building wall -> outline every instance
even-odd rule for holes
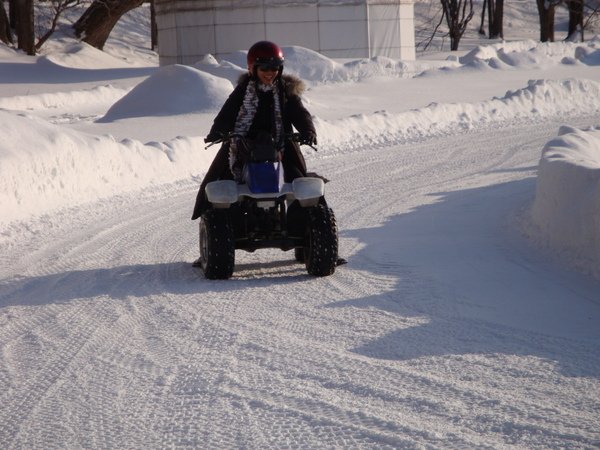
[[[193,64],[209,52],[217,57],[236,51],[246,49],[254,42],[265,39],[276,42],[281,46],[297,45],[318,51],[326,56],[344,58],[358,58],[382,55],[398,59],[415,60],[413,12],[412,0],[348,0],[344,1],[310,0],[305,1],[261,0],[156,0],[158,35],[158,50],[161,65],[178,63]]]
[[[371,56],[385,56],[396,59],[411,60],[415,60],[414,19],[414,7],[412,2],[404,2],[393,4],[369,4],[369,35],[371,52]]]

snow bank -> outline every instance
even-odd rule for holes
[[[424,108],[392,115],[382,111],[371,114],[362,114],[330,122],[317,119],[317,123],[320,145],[330,151],[342,151],[367,145],[377,145],[408,141],[436,135],[441,136],[492,124],[506,122],[532,122],[548,117],[564,116],[577,114],[596,113],[600,111],[600,83],[589,80],[573,80],[560,81],[544,80],[531,80],[526,88],[507,92],[504,97],[477,103],[438,104],[434,103]]]
[[[61,46],[61,52],[53,52],[39,58],[41,62],[45,61],[65,68],[88,70],[92,68],[96,69],[109,68],[107,69],[124,68],[130,68],[130,64],[103,51],[97,49],[83,42],[77,42]]]
[[[357,81],[376,76],[411,77],[415,72],[406,63],[384,57],[376,57],[353,60],[343,64],[327,57],[315,51],[299,46],[282,47],[285,57],[285,72],[296,75],[309,84],[331,83]],[[211,54],[194,65],[197,68],[219,76],[223,76],[233,82],[237,80],[238,75],[233,79],[228,71],[231,67],[245,71],[247,66],[246,57],[248,52],[240,51],[225,56],[219,64]]]
[[[486,65],[495,69],[522,68],[540,68],[552,66],[558,64],[571,64],[600,65],[600,39],[597,37],[589,41],[581,43],[564,42],[548,43],[542,43],[531,40],[520,41],[511,43],[507,42],[477,47],[459,59],[464,66],[477,66]]]
[[[3,138],[0,142],[0,209],[2,213],[1,221],[19,220],[66,206],[71,206],[129,191],[188,177],[196,173],[199,167],[207,167],[215,153],[204,151],[201,138],[178,138],[166,143],[151,143],[144,145],[138,141],[128,140],[117,142],[110,136],[93,136],[52,125],[38,118],[0,110],[0,134]]]
[[[350,80],[349,74],[345,69],[343,65],[335,61],[312,50],[301,47],[293,46],[283,48],[285,59],[285,71],[296,75],[308,82],[333,82],[346,81]]]
[[[99,86],[89,89],[28,95],[0,98],[0,109],[5,109],[21,111],[32,110],[39,110],[59,108],[67,106],[72,109],[92,103],[100,103],[109,105],[117,101],[130,91],[126,89],[117,88],[111,85]]]
[[[191,67],[182,65],[171,65],[162,68],[132,89],[128,94],[114,104],[100,121],[107,122],[125,118],[151,116],[162,116],[219,110],[233,89],[232,83],[224,78],[214,76]]]
[[[242,74],[247,72],[247,70],[233,63],[226,61],[219,62],[215,57],[209,54],[207,55],[201,60],[195,63],[194,66],[197,69],[215,76],[224,78],[228,80],[233,84],[237,84],[238,80]]]
[[[0,59],[11,59],[15,58],[18,54],[17,50],[14,49],[5,45],[4,43],[0,43]]]
[[[531,211],[531,219],[534,227],[531,231],[532,236],[539,242],[557,251],[562,257],[576,266],[600,278],[600,128],[580,130],[564,126],[559,131],[559,136],[547,143],[543,150],[539,166],[535,199]]]
[[[536,69],[552,67],[561,64],[583,64],[593,66],[600,65],[600,38],[596,37],[590,41],[579,43],[566,42],[542,43],[532,40],[505,42],[477,47],[459,59],[459,62],[447,61],[437,64],[423,65],[417,62],[408,63],[384,57],[364,58],[341,63],[309,49],[296,46],[283,47],[285,58],[285,71],[298,76],[309,84],[348,82],[354,82],[377,76],[400,77],[407,78],[412,77],[421,72],[425,72],[445,67],[457,69],[488,68],[509,70],[520,69]],[[211,54],[194,65],[198,69],[227,79],[235,83],[240,73],[245,71],[247,51],[239,51],[225,56],[220,63]]]
[[[30,216],[154,184],[170,182],[201,174],[207,169],[214,154],[204,150],[201,137],[175,139],[167,142],[144,144],[131,140],[117,142],[109,136],[93,136],[52,125],[40,119],[0,110],[0,199],[1,221],[24,219]],[[511,121],[536,121],[547,117],[600,112],[600,83],[587,80],[566,80],[562,81],[533,81],[524,89],[507,93],[504,97],[473,104],[433,104],[425,108],[397,114],[382,112],[352,116],[341,120],[327,121],[317,118],[315,122],[319,136],[319,155],[351,151],[357,147],[407,141],[435,135],[455,134],[459,130]],[[178,104],[174,105],[178,114],[192,107],[206,106],[206,99],[196,98],[193,92],[215,82],[217,87],[207,93],[220,106],[232,88],[228,81],[181,66],[170,66],[140,85],[116,104],[113,117],[145,113],[150,111],[166,113],[165,96],[185,94],[196,99],[183,108]],[[181,76],[191,84],[181,89]]]
[[[285,58],[285,70],[310,83],[328,83],[357,81],[376,76],[405,77],[411,77],[413,72],[406,63],[386,57],[377,56],[377,57],[352,60],[343,64],[335,61],[312,50],[297,46],[283,47]]]

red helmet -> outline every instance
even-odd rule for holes
[[[259,66],[265,66],[278,68],[280,74],[283,69],[284,57],[283,52],[279,46],[272,42],[268,41],[259,41],[250,47],[247,56],[247,60],[248,70],[254,75],[256,75],[256,68]]]

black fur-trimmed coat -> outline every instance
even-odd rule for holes
[[[305,89],[305,85],[299,78],[289,75],[282,75],[276,79],[279,93],[283,126],[284,133],[292,133],[294,128],[302,134],[312,133],[316,135],[315,128],[310,114],[302,103],[301,96]],[[236,87],[226,101],[215,119],[208,136],[217,136],[233,131],[238,114],[243,101],[250,76],[249,74],[243,74],[240,78]],[[205,188],[208,183],[220,179],[232,179],[229,167],[229,142],[224,142],[208,170],[198,192],[193,213],[192,220],[199,218],[209,205],[205,192]],[[306,164],[298,144],[287,140],[282,162],[287,182],[299,176],[306,176]]]

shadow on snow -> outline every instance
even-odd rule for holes
[[[325,307],[379,309],[398,316],[398,324],[411,323],[353,349],[357,353],[376,359],[408,360],[428,356],[477,354],[532,355],[558,363],[565,374],[572,376],[600,376],[600,355],[597,349],[600,341],[600,305],[597,294],[600,290],[600,283],[584,276],[561,268],[538,251],[533,251],[517,230],[516,213],[530,201],[536,181],[532,178],[492,186],[435,194],[436,201],[389,219],[382,227],[345,231],[341,235],[362,241],[365,245],[341,270],[360,270],[377,279],[393,280],[376,295],[330,303]],[[0,308],[12,305],[38,305],[90,299],[105,296],[116,299],[168,294],[200,296],[206,292],[224,292],[258,286],[311,281],[302,265],[285,255],[283,260],[264,263],[238,262],[233,278],[226,281],[208,281],[188,261],[83,270],[25,278],[4,280],[0,285]]]
[[[200,269],[193,267],[190,262],[179,261],[175,262],[77,270],[33,277],[21,277],[0,281],[0,308],[17,305],[24,306],[64,303],[74,300],[92,300],[99,297],[107,297],[115,299],[124,299],[130,297],[141,298],[153,295],[195,295],[199,297],[205,292],[222,292],[247,289],[250,279],[253,286],[280,284],[306,281],[310,279],[303,266],[289,259],[265,263],[244,263],[236,265],[236,271],[231,279],[210,281],[205,279]]]
[[[30,83],[63,84],[67,83],[109,81],[115,79],[123,79],[141,77],[146,77],[156,72],[157,68],[153,67],[114,68],[104,69],[84,69],[64,67],[42,58],[33,63],[0,62],[0,82],[10,84],[26,84]],[[32,70],[30,67],[37,66]]]
[[[435,194],[436,202],[391,218],[380,228],[348,231],[343,235],[357,239],[366,245],[352,258],[352,267],[391,281],[376,295],[328,304],[332,308],[348,307],[384,310],[397,316],[402,327],[353,349],[357,353],[376,359],[408,360],[426,356],[476,354],[533,355],[559,363],[562,371],[569,376],[600,376],[600,354],[597,349],[600,342],[600,283],[580,274],[567,270],[532,248],[519,230],[518,223],[524,207],[530,203],[535,187],[535,178],[490,186]]]

